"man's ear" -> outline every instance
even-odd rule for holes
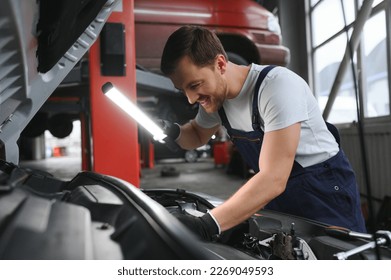
[[[217,65],[218,70],[222,73],[221,74],[225,73],[225,72],[227,65],[228,61],[226,59],[224,55],[220,54],[218,54],[216,59]]]

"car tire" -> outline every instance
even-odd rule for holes
[[[249,64],[248,61],[241,56],[235,53],[231,52],[227,52],[227,55],[230,62],[240,65],[247,65]]]
[[[49,118],[48,123],[48,129],[53,136],[57,138],[62,139],[67,137],[72,133],[73,129],[73,123],[72,119],[70,115],[64,113],[60,113]]]
[[[186,151],[184,157],[186,162],[191,163],[196,162],[198,158],[198,155],[196,151],[194,150],[188,150],[190,151]]]

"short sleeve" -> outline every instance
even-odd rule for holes
[[[221,125],[221,120],[217,112],[212,113],[208,113],[204,110],[202,106],[199,106],[199,109],[197,114],[195,118],[196,123],[200,126],[204,128],[211,128],[217,125]]]
[[[260,94],[259,107],[261,118],[263,119],[265,132],[272,131],[285,128],[295,123],[308,120],[307,99],[309,94],[311,94],[308,86],[302,78],[293,72],[285,68],[280,67],[269,74],[272,74],[264,81],[263,85],[260,89]]]

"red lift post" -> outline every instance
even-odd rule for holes
[[[124,52],[125,56],[124,71],[122,75],[102,75],[101,46],[102,35],[91,48],[89,54],[90,94],[91,123],[92,149],[92,170],[103,174],[115,176],[129,182],[138,187],[140,184],[140,168],[138,140],[137,123],[127,115],[104,95],[101,88],[106,82],[110,82],[114,85],[131,100],[136,103],[137,96],[136,91],[135,48],[133,0],[123,0],[119,7],[113,12],[107,23],[118,23],[122,24],[124,32]]]

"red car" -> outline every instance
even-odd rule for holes
[[[287,65],[290,58],[289,50],[281,44],[282,39],[279,25],[275,16],[270,12],[253,0],[135,0],[134,5],[136,48],[136,59],[138,64],[154,72],[159,72],[161,55],[165,43],[169,35],[179,27],[185,25],[198,25],[207,27],[215,31],[220,39],[231,61],[240,64],[247,64],[252,62],[260,64],[266,64]]]

